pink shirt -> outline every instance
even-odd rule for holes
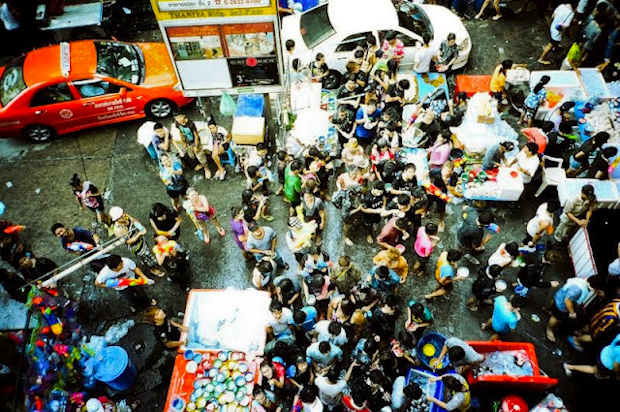
[[[418,229],[415,243],[414,244],[414,249],[418,255],[422,257],[426,257],[430,256],[433,250],[433,246],[431,238],[427,235],[423,226]]]
[[[445,143],[438,145],[436,144],[432,147],[428,149],[430,154],[429,164],[432,168],[432,166],[441,166],[448,160],[450,153],[451,149],[449,143]]]

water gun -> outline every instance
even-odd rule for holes
[[[12,225],[7,227],[2,231],[6,234],[13,234],[21,231],[25,229],[26,227],[27,226],[19,225]]]
[[[131,286],[137,286],[149,284],[150,279],[144,279],[146,278],[141,278],[133,279],[121,278],[109,279],[105,281],[105,287],[111,288]]]
[[[469,159],[469,158],[465,156],[461,158],[459,158],[453,161],[453,164],[455,168],[462,167]]]
[[[158,244],[157,246],[158,250],[162,253],[168,252],[169,253],[173,250],[174,250],[177,244],[176,242],[171,240],[162,245],[163,244]]]
[[[63,330],[63,325],[59,318],[51,311],[56,310],[56,306],[44,306],[42,297],[35,297],[32,301],[36,308],[40,310],[43,317],[49,326],[52,333],[57,336],[61,334]]]
[[[487,229],[488,229],[494,232],[495,233],[499,233],[500,231],[500,226],[494,223],[490,223],[492,224],[487,225]]]
[[[608,169],[608,173],[611,174],[616,167],[620,164],[620,156],[619,156],[609,165]]]
[[[300,232],[296,233],[295,246],[297,248],[301,248],[306,242],[310,241],[315,234],[317,229],[318,225],[315,221],[310,221],[312,222],[302,224],[302,228]]]
[[[437,197],[446,202],[448,202],[451,200],[449,196],[441,191],[437,186],[431,183],[426,182],[423,185],[427,192],[432,195]]]
[[[82,252],[89,251],[93,249],[93,245],[83,242],[74,242],[67,244],[66,249],[67,249],[73,252]]]

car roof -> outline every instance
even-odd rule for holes
[[[331,0],[328,4],[328,13],[332,26],[340,32],[347,34],[386,28],[399,26],[397,13],[391,0]]]
[[[41,48],[29,52],[26,56],[23,67],[23,71],[24,81],[28,87],[51,80],[64,78],[61,67],[61,45],[58,44]],[[77,75],[91,76],[95,73],[97,64],[95,44],[92,40],[69,42],[70,60],[70,77],[74,78]]]

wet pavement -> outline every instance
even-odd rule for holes
[[[71,260],[73,256],[63,251],[49,228],[57,221],[69,226],[90,227],[93,217],[88,211],[79,211],[67,182],[75,172],[110,194],[107,206],[117,205],[148,226],[148,214],[152,204],[158,202],[170,204],[154,163],[148,157],[143,147],[136,142],[136,131],[141,122],[131,122],[65,136],[48,144],[36,145],[21,141],[0,140],[0,198],[7,206],[6,217],[27,227],[22,236],[36,254],[50,258],[60,264]],[[522,17],[507,17],[498,22],[488,19],[481,22],[466,21],[474,47],[469,65],[461,72],[467,74],[489,74],[502,59],[509,58],[518,63],[534,64],[547,40],[549,24],[534,10]],[[604,401],[608,383],[601,384],[589,378],[567,380],[562,371],[561,362],[573,360],[576,355],[566,342],[552,344],[543,340],[545,323],[548,317],[540,308],[549,301],[549,290],[533,290],[516,332],[507,339],[517,341],[527,341],[535,343],[541,369],[561,381],[558,392],[576,412],[595,402]],[[245,262],[229,234],[222,239],[211,226],[212,243],[206,247],[194,234],[194,227],[185,215],[181,228],[180,244],[190,252],[191,288],[250,288],[250,265]],[[172,368],[172,357],[152,340],[145,338],[149,327],[139,326],[130,331],[122,344],[135,353],[136,343],[148,345],[148,354],[141,353],[138,364],[141,372],[137,383],[126,396],[130,400],[141,399],[138,411],[162,411]],[[103,334],[108,326],[132,315],[128,306],[113,290],[96,288],[85,273],[79,271],[66,278],[63,285],[80,304],[86,333]],[[465,307],[473,277],[456,285],[449,297],[436,299],[428,305],[436,319],[433,330],[468,340],[486,340],[490,335],[480,329],[480,324],[490,316],[490,308],[482,308],[477,312],[469,312]],[[501,242],[523,239],[526,223],[540,202],[558,196],[551,187],[537,200],[532,195],[538,186],[536,182],[529,186],[519,202],[489,204],[501,228],[478,258],[483,263]],[[229,231],[230,206],[239,205],[246,180],[229,169],[225,181],[204,181],[202,173],[187,171],[188,182],[209,198],[225,228]],[[328,203],[327,212],[328,219],[323,248],[334,259],[346,253],[364,269],[370,269],[372,257],[378,250],[377,245],[367,245],[364,234],[353,235],[355,246],[347,248],[342,241],[342,227],[337,209]],[[148,288],[148,293],[169,315],[174,316],[185,309],[186,291],[166,279],[155,278],[156,284]],[[420,298],[435,288],[433,258],[422,277],[410,276],[400,290],[403,301]],[[268,224],[278,232],[278,249],[294,270],[294,258],[286,247],[284,238],[288,205],[273,194],[271,210],[275,220]],[[437,250],[445,250],[453,245],[459,206],[449,204],[446,227]],[[548,268],[548,278],[562,281],[573,274],[568,256],[564,254],[564,260]],[[515,279],[516,269],[507,269],[505,277],[509,284]],[[231,119],[218,119],[229,131]],[[190,118],[199,119],[198,110],[190,109]],[[550,57],[558,62],[563,57],[556,53]],[[145,38],[156,38],[158,33],[146,33]],[[531,321],[532,313],[540,317],[540,322]],[[474,273],[475,266],[463,259]],[[516,120],[512,115],[508,120],[514,125]],[[531,69],[542,69],[536,63]],[[428,221],[437,216],[431,212]]]

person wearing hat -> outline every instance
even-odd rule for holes
[[[143,236],[147,233],[146,227],[133,217],[128,214],[121,208],[117,206],[113,206],[110,210],[109,214],[112,221],[112,229],[114,237],[118,238],[123,237],[127,237],[125,241],[128,248],[135,256],[139,257],[144,265],[148,266],[150,272],[154,275],[162,278],[166,274],[157,267],[157,262],[155,257],[152,253]]]
[[[579,194],[573,200],[568,200],[560,217],[560,223],[555,231],[554,238],[557,242],[562,242],[568,239],[569,237],[577,227],[587,227],[593,212],[597,208],[596,196],[592,185],[588,184],[583,186]]]

